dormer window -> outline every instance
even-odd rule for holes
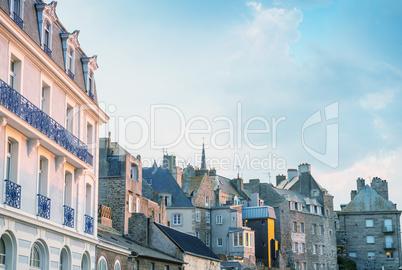
[[[43,48],[45,52],[50,56],[48,57],[52,57],[51,44],[51,27],[50,23],[46,20],[44,24],[44,35]]]
[[[10,10],[11,16],[16,24],[22,29],[23,29],[23,21],[22,17],[23,5],[23,1],[19,0],[11,0],[10,3]]]
[[[88,82],[88,94],[91,98],[93,101],[94,97],[93,91],[94,85],[94,81],[93,76],[94,76],[93,72],[90,72]]]
[[[74,52],[72,48],[73,47],[68,47],[67,54],[67,58],[66,62],[67,66],[67,72],[69,76],[73,81],[74,79],[74,70],[73,72],[74,64]]]
[[[66,72],[71,79],[74,80],[75,75],[75,52],[78,47],[79,47],[78,38],[79,31],[77,30],[76,30],[72,33],[62,33],[60,34],[62,41],[63,54],[65,62],[65,68]]]
[[[94,79],[94,71],[98,68],[97,61],[97,56],[92,56],[94,57],[85,57],[81,59],[83,64],[84,77],[86,84],[86,91],[89,97],[93,100],[94,100],[94,90],[95,86]]]
[[[56,15],[55,10],[57,3],[55,0],[51,4],[47,4],[43,2],[36,4],[38,22],[39,26],[40,43],[43,49],[49,57],[52,57],[52,25],[57,19]]]

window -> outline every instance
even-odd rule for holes
[[[392,248],[393,246],[393,237],[390,235],[386,235],[385,238],[385,247],[388,248]]]
[[[244,244],[247,248],[248,247],[250,246],[250,241],[249,240],[250,234],[246,232],[245,235],[245,237],[244,241],[245,239]]]
[[[293,231],[296,232],[297,232],[297,223],[295,222],[293,222]]]
[[[100,270],[107,270],[107,263],[105,257],[103,257],[103,256],[99,258],[98,265],[97,269]]]
[[[130,195],[128,197],[128,212],[131,213],[133,212],[133,197],[134,196]]]
[[[326,270],[327,269],[326,264],[322,264],[322,270]]]
[[[210,233],[206,233],[206,237],[205,240],[206,246],[208,246],[209,248],[210,244]]]
[[[317,254],[318,252],[318,247],[315,243],[313,246],[313,254]]]
[[[165,265],[164,268],[164,270],[169,270],[169,266]]]
[[[39,162],[39,169],[38,186],[38,190],[37,194],[40,194],[44,196],[47,196],[48,184],[48,161],[45,157],[41,156]]]
[[[316,262],[314,265],[314,270],[318,270],[318,264]]]
[[[298,243],[296,242],[294,243],[293,244],[293,251],[296,253],[298,253]]]
[[[295,269],[298,270],[299,270],[299,262],[295,262]]]
[[[386,228],[384,228],[386,232],[390,232],[393,231],[392,226],[392,220],[390,219],[385,219],[384,222],[384,227]]]
[[[324,246],[322,244],[321,249],[321,253],[319,254],[324,255]]]
[[[66,115],[66,124],[65,128],[71,133],[73,133],[73,107],[71,105],[67,104]]]
[[[135,270],[139,270],[140,269],[139,266],[139,262],[137,259],[135,262]]]
[[[301,246],[301,253],[305,253],[305,243],[302,243]]]
[[[387,259],[393,259],[394,258],[393,253],[394,252],[386,252]]]
[[[196,237],[200,239],[200,232],[198,231],[196,231],[195,234]]]
[[[322,208],[321,207],[317,207],[317,214],[320,214],[321,216],[322,212]]]
[[[37,243],[34,243],[31,249],[30,256],[30,260],[29,264],[30,266],[30,270],[42,269],[43,265],[42,251],[40,247],[39,247]]]
[[[90,262],[89,255],[86,253],[84,253],[81,260],[81,270],[90,270]]]
[[[217,245],[218,247],[222,247],[223,245],[223,239],[221,238],[217,238]]]
[[[366,222],[366,227],[373,227],[374,226],[373,221],[372,219],[367,219]]]
[[[136,181],[138,181],[138,167],[137,165],[132,163],[131,165],[130,178]]]
[[[307,270],[307,264],[308,263],[304,262],[302,264],[302,270]]]
[[[300,223],[300,232],[303,233],[305,232],[304,227],[304,223]]]
[[[114,270],[121,270],[121,265],[119,260],[116,260],[114,267]]]
[[[90,216],[92,216],[92,188],[90,184],[86,184],[86,214]]]
[[[196,211],[196,222],[200,222],[201,218],[201,214],[200,211]]]
[[[141,207],[140,198],[137,197],[136,200],[136,213],[140,213],[141,211],[140,212]]]
[[[69,256],[68,252],[66,248],[63,248],[60,254],[60,257],[59,270],[66,270],[71,268],[70,263]]]
[[[368,236],[366,237],[367,243],[375,243],[375,239],[374,236]]]
[[[181,218],[181,214],[175,214],[173,217],[173,225],[181,225],[182,223]]]
[[[368,252],[368,256],[367,254],[369,260],[374,260],[375,258],[375,252]]]
[[[237,232],[235,233],[234,234],[234,238],[233,238],[234,240],[233,245],[236,246],[243,246],[243,232]]]
[[[205,206],[208,207],[209,205],[209,198],[207,195],[205,198]]]
[[[210,223],[210,212],[206,212],[205,215],[206,223]]]
[[[45,47],[46,48],[50,50],[51,48],[51,24],[46,20],[44,24],[44,41],[43,43]]]
[[[150,268],[150,270],[155,270],[155,264],[153,263],[151,263]]]
[[[349,254],[349,258],[350,257],[356,258],[357,257],[357,253],[355,252],[350,252]]]
[[[92,145],[94,141],[93,138],[93,125],[92,125],[89,123],[87,123],[87,133],[86,131],[88,149],[90,153],[92,153],[93,145]]]
[[[222,215],[217,215],[216,218],[216,224],[222,224]]]
[[[11,180],[10,178],[11,174],[12,162],[12,155],[13,145],[11,141],[8,141],[7,144],[6,165],[6,178],[7,180]]]
[[[88,92],[92,94],[93,94],[94,80],[94,76],[93,72],[91,72],[89,73],[88,86]]]
[[[326,210],[326,216],[329,216],[329,210]]]
[[[323,235],[324,235],[324,227],[322,226],[320,226],[320,234]]]
[[[71,75],[74,76],[74,52],[73,48],[69,46],[67,50],[67,60],[66,65],[67,63],[67,69],[71,74],[68,75],[71,77]],[[73,80],[73,77],[72,78]]]
[[[17,57],[12,54],[10,60],[9,80],[9,83],[10,87],[19,92],[21,92],[21,81],[22,67],[22,63]]]
[[[6,255],[6,246],[4,241],[2,237],[0,240],[0,266],[5,265]]]
[[[315,234],[316,234],[316,225],[314,225],[316,224],[312,225],[312,233]]]
[[[16,71],[16,64],[14,60],[12,58],[10,61],[10,77],[9,84],[14,90],[15,86],[16,76],[17,76]]]

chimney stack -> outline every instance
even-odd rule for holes
[[[298,170],[296,169],[288,169],[287,172],[288,182],[290,182],[294,177],[298,175]]]
[[[280,183],[281,182],[286,179],[286,176],[282,174],[283,175],[277,175],[276,178],[276,185],[277,187]]]
[[[307,163],[303,163],[298,166],[299,172],[299,174],[306,173],[311,173],[311,165]]]
[[[359,177],[356,181],[357,183],[357,193],[359,193],[365,186],[365,179]]]
[[[357,190],[352,190],[351,193],[351,200],[353,200],[357,194]]]

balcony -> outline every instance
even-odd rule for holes
[[[396,249],[395,244],[393,243],[386,242],[385,245],[384,249],[390,249],[388,250],[392,249]]]
[[[5,180],[5,184],[6,188],[5,193],[5,204],[15,208],[20,209],[21,201],[21,186],[9,180]]]
[[[37,107],[15,90],[10,87],[10,86],[0,79],[0,104],[48,137],[81,160],[92,166],[93,166],[93,157],[88,153],[86,144],[85,144],[67,130],[60,124]]]
[[[51,199],[47,197],[40,194],[37,194],[38,200],[38,212],[37,216],[48,219],[50,219],[51,200]]]
[[[64,220],[63,225],[73,228],[74,228],[74,213],[75,213],[74,209],[66,205],[64,205]]]
[[[88,215],[84,215],[85,221],[85,227],[84,232],[89,234],[93,235],[94,231],[94,218]]]
[[[44,45],[43,43],[43,49],[48,56],[51,57],[52,57],[52,52],[45,43]]]
[[[71,70],[68,69],[67,72],[68,75],[73,81],[75,76],[71,71]]]
[[[384,226],[383,229],[383,233],[394,233],[395,231],[392,225],[388,226]]]
[[[92,92],[88,92],[89,97],[93,100],[94,100],[94,94]]]
[[[17,15],[14,11],[13,15],[13,19],[16,24],[22,29],[23,29],[23,20],[18,16],[20,15]]]

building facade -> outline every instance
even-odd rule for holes
[[[0,0],[0,9],[0,171],[4,181],[0,188],[0,230],[1,240],[0,268],[13,269],[94,269],[97,224],[98,168],[98,148],[99,126],[107,121],[108,117],[98,106],[94,73],[98,67],[96,56],[88,57],[81,48],[78,39],[79,31],[68,32],[56,15],[56,1],[49,4],[39,1],[16,1]]]
[[[400,269],[401,265],[401,245],[400,222],[401,211],[397,209],[395,204],[388,200],[388,182],[376,177],[372,179],[371,186],[365,184],[365,180],[361,178],[357,179],[357,190],[351,190],[351,201],[346,205],[341,205],[341,211],[336,212],[338,217],[337,224],[337,243],[339,256],[345,257],[355,261],[358,269]]]

